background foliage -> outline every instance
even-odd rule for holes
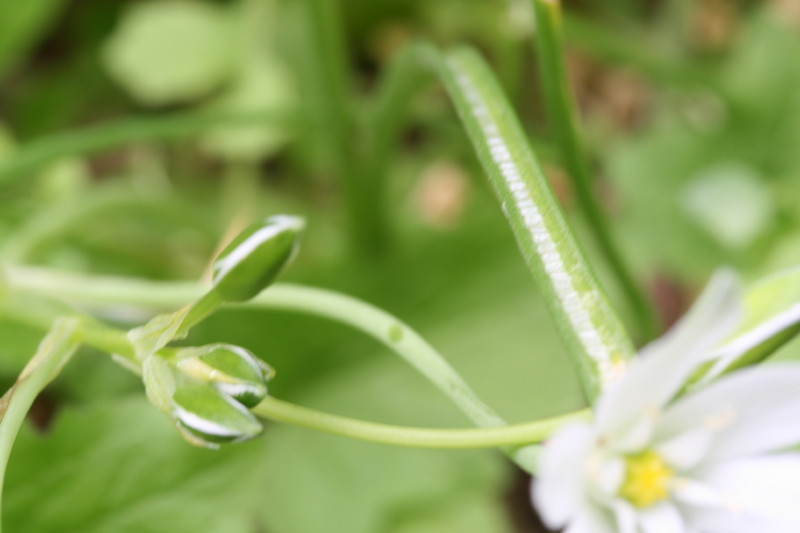
[[[88,272],[165,279],[201,279],[217,245],[254,218],[289,211],[307,216],[309,229],[302,253],[285,279],[344,291],[385,308],[413,325],[451,360],[489,404],[513,422],[557,414],[582,405],[576,379],[443,91],[404,59],[403,46],[418,37],[446,46],[467,41],[485,53],[517,108],[562,203],[570,210],[573,198],[544,116],[531,36],[534,23],[527,0],[346,1],[212,0],[0,2],[0,260]],[[800,128],[800,14],[792,0],[762,2],[617,0],[566,5],[569,62],[600,195],[626,256],[667,324],[677,316],[716,265],[731,264],[750,279],[799,262]],[[527,481],[498,453],[418,451],[363,444],[273,424],[260,440],[214,452],[189,448],[143,397],[140,384],[108,360],[83,350],[37,404],[9,462],[4,520],[10,531],[67,532],[225,531],[230,532],[539,532],[527,499]],[[279,370],[270,392],[312,407],[392,423],[462,427],[467,423],[433,388],[371,341],[325,321],[272,312],[230,311],[217,315],[192,334],[191,343],[226,341],[245,345]],[[41,333],[0,321],[0,378],[9,387],[40,339]],[[129,309],[108,308],[104,317],[128,326],[148,318]],[[791,357],[798,349],[790,344],[779,357]]]

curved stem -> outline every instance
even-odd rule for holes
[[[290,403],[272,397],[268,397],[252,409],[253,413],[265,418],[360,440],[399,446],[444,449],[488,448],[541,442],[563,425],[588,418],[589,410],[584,410],[538,421],[492,428],[446,429],[435,429],[395,426],[364,421],[318,411]]]
[[[374,338],[394,351],[417,369],[446,395],[477,425],[483,427],[505,426],[506,422],[477,396],[469,386],[439,353],[411,328],[387,312],[361,301],[332,291],[287,284],[276,284],[243,306],[249,307],[295,311],[327,318],[351,326]],[[38,268],[10,266],[4,270],[9,286],[84,304],[127,304],[156,307],[175,307],[198,298],[203,292],[203,287],[194,283],[153,282],[111,277],[87,277]],[[521,448],[507,447],[504,451],[527,472],[534,472],[537,466],[539,447],[526,446]]]
[[[17,290],[22,287],[13,286],[7,293],[0,294],[0,318],[6,319],[38,329],[48,331],[62,316],[75,316],[75,311],[66,306],[40,298],[36,295],[26,290]],[[125,332],[106,325],[88,316],[75,317],[79,322],[81,342],[99,350],[120,356],[128,360],[134,365],[138,365],[133,348],[127,338]],[[0,275],[0,284],[4,281]]]
[[[533,0],[537,23],[536,44],[547,111],[561,149],[564,163],[571,178],[580,210],[588,223],[588,227],[624,294],[641,335],[651,339],[658,331],[655,315],[640,291],[613,238],[604,213],[595,198],[588,158],[577,128],[578,115],[570,87],[563,55],[563,37],[560,4],[559,0]]]
[[[38,394],[54,379],[76,350],[80,341],[78,329],[80,320],[73,318],[62,318],[54,324],[38,348],[36,353],[23,370],[16,382],[0,399],[0,492],[12,447],[26,415]]]

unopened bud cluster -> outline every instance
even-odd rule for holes
[[[261,433],[262,426],[249,410],[263,400],[267,393],[267,382],[273,375],[272,369],[244,348],[227,344],[216,344],[199,347],[172,349],[166,346],[177,338],[183,338],[191,327],[208,315],[221,303],[247,301],[271,284],[296,255],[305,224],[300,217],[279,215],[267,218],[245,229],[220,254],[213,264],[213,288],[203,298],[176,312],[157,316],[144,326],[131,331],[128,335],[141,362],[143,379],[148,397],[153,404],[171,417],[184,437],[194,444],[215,449],[222,443],[244,441]]]
[[[249,410],[267,395],[267,382],[273,374],[272,369],[247,350],[237,346],[225,344],[215,344],[201,347],[181,349],[167,356],[157,353],[149,357],[143,364],[143,376],[149,400],[171,417],[184,437],[192,443],[203,447],[216,448],[223,443],[243,441],[257,436],[262,430],[261,424]]]

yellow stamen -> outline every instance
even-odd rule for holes
[[[651,450],[626,457],[626,474],[625,479],[618,494],[637,507],[642,508],[650,507],[654,504],[667,499],[671,482],[674,476],[674,472],[663,460],[660,456]]]

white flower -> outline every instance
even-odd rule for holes
[[[734,277],[728,273],[717,275],[691,312],[667,335],[645,348],[620,381],[609,388],[596,404],[594,423],[573,425],[561,431],[546,444],[532,498],[547,526],[572,533],[800,533],[800,434],[800,365],[784,364],[759,365],[729,375],[680,395],[691,375],[718,352],[712,348],[729,333],[739,317],[739,297]]]

